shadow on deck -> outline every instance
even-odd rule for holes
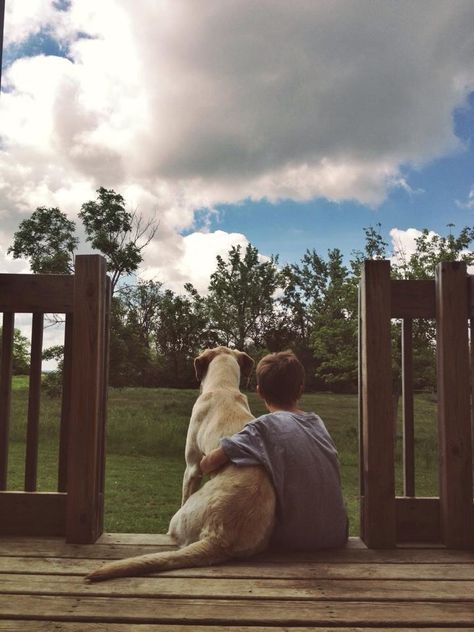
[[[177,570],[140,578],[123,578],[99,584],[87,584],[82,576],[104,561],[171,547],[167,536],[140,534],[104,534],[95,545],[66,544],[62,538],[26,538],[6,537],[0,538],[0,631],[111,632],[191,631],[206,632],[221,630],[244,632],[282,631],[290,627],[294,630],[313,630],[416,629],[420,628],[436,630],[459,628],[474,630],[474,557],[472,552],[433,548],[401,548],[390,550],[368,550],[359,539],[351,539],[345,550],[303,554],[265,554],[249,560],[206,568]]]

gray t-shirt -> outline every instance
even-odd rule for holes
[[[276,548],[291,550],[310,550],[345,546],[347,538],[347,515],[342,495],[338,457],[336,447],[321,418],[314,413],[298,413],[280,411],[264,415],[247,424],[238,434],[220,440],[220,445],[229,459],[236,465],[263,465],[269,473],[276,492],[277,502],[276,525],[273,533],[271,545]]]

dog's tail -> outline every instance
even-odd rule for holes
[[[134,557],[108,563],[85,577],[91,582],[97,582],[119,577],[138,576],[154,572],[189,567],[212,565],[222,563],[232,556],[227,552],[213,538],[205,538],[177,550]]]

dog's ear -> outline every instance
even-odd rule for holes
[[[253,368],[254,364],[254,360],[247,354],[243,352],[238,352],[238,356],[237,358],[241,371],[241,375],[244,377],[249,377]]]
[[[194,359],[194,365],[197,381],[200,382],[203,378],[211,361],[215,356],[212,350],[207,349]]]

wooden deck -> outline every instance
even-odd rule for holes
[[[53,632],[216,632],[223,629],[232,632],[273,632],[313,630],[415,629],[434,630],[452,629],[474,630],[474,553],[446,549],[406,548],[383,551],[368,550],[358,539],[352,539],[344,551],[289,555],[267,554],[248,561],[201,569],[185,569],[142,578],[120,579],[100,584],[87,584],[82,576],[103,561],[170,547],[168,537],[161,535],[134,535],[104,534],[95,545],[73,545],[54,538],[39,539],[8,537],[0,538],[0,631]]]

